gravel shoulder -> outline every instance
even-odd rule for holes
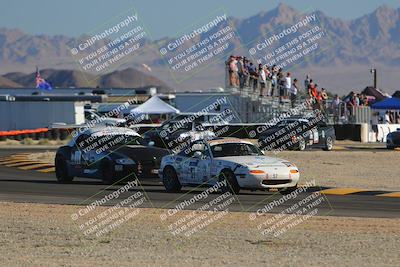
[[[168,224],[160,220],[160,214],[166,210],[154,209],[140,209],[138,214],[111,232],[101,237],[86,236],[80,231],[78,226],[71,218],[71,214],[77,212],[81,207],[74,206],[12,203],[0,202],[0,260],[3,266],[95,266],[140,266],[211,266],[228,265],[232,266],[269,265],[326,266],[399,266],[400,255],[394,251],[398,251],[400,236],[399,219],[340,218],[336,217],[312,217],[277,237],[263,236],[257,229],[256,224],[268,218],[270,214],[258,218],[254,221],[249,221],[249,213],[229,213],[190,237],[174,236],[168,231]],[[186,210],[174,215],[178,218],[186,215]],[[95,212],[100,212],[110,208],[100,207]]]
[[[297,165],[300,170],[301,175],[301,179],[310,180],[315,180],[318,186],[347,187],[351,187],[374,190],[384,190],[393,191],[400,190],[400,180],[398,175],[400,172],[400,163],[399,165],[400,151],[375,151],[371,150],[365,151],[331,151],[329,152],[316,150],[302,152],[298,151],[284,151],[272,156],[275,156],[287,159]]]

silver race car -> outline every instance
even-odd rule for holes
[[[210,140],[199,140],[194,142],[185,150],[176,155],[168,155],[163,157],[160,166],[159,175],[165,187],[168,192],[179,192],[182,186],[187,185],[207,185],[212,186],[218,183],[223,184],[220,189],[224,192],[229,191],[237,194],[241,189],[260,189],[267,190],[272,188],[276,188],[283,194],[289,193],[296,189],[300,176],[298,168],[286,160],[265,156],[263,152],[256,146],[249,142],[231,138],[221,138]]]

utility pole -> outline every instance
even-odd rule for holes
[[[377,89],[377,71],[374,67],[373,69],[370,69],[370,73],[374,74],[373,75],[373,84],[375,89]]]

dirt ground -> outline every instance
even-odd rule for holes
[[[399,162],[400,156],[400,151],[369,151],[332,151],[328,152],[319,150],[303,151],[282,151],[274,156],[289,160],[298,166],[301,174],[301,179],[311,180],[315,180],[318,185],[322,186],[345,187],[351,187],[376,190],[400,190],[400,178],[399,180],[400,166]]]
[[[2,266],[157,266],[218,266],[222,265],[237,266],[266,265],[299,266],[400,266],[399,244],[400,234],[399,219],[342,218],[334,217],[312,217],[277,237],[262,235],[256,226],[271,215],[262,216],[251,222],[248,213],[229,213],[189,237],[179,235],[175,237],[168,229],[168,224],[160,220],[160,214],[166,210],[152,209],[138,209],[139,213],[109,233],[100,237],[84,235],[76,222],[71,219],[71,214],[83,207],[74,206],[33,204],[21,204],[0,202],[0,261]],[[100,207],[94,212],[101,212],[108,208]],[[177,214],[178,218],[186,215],[185,211]]]
[[[268,152],[267,154],[271,156],[286,159],[297,165],[300,171],[302,183],[309,180],[315,180],[318,186],[337,187],[351,187],[375,190],[400,190],[400,180],[398,175],[400,172],[400,164],[398,164],[400,157],[400,151],[390,151],[379,149],[373,150],[342,150],[326,152],[321,150],[299,151],[284,151],[277,153]],[[55,152],[46,152],[42,153],[37,153],[30,156],[31,159],[54,163]]]

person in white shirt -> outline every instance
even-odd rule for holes
[[[339,121],[339,106],[341,102],[341,101],[338,95],[336,94],[334,97],[334,98],[331,104],[331,108],[333,112],[334,120],[335,123],[338,123]]]
[[[291,90],[292,85],[291,76],[290,72],[288,72],[285,78],[285,91],[284,95],[287,96]]]
[[[391,122],[389,114],[389,111],[386,111],[384,118],[384,124],[390,124]]]
[[[260,85],[260,97],[263,97],[263,93],[266,85],[266,73],[264,68],[262,64],[259,64],[258,74],[259,74],[258,78]]]

